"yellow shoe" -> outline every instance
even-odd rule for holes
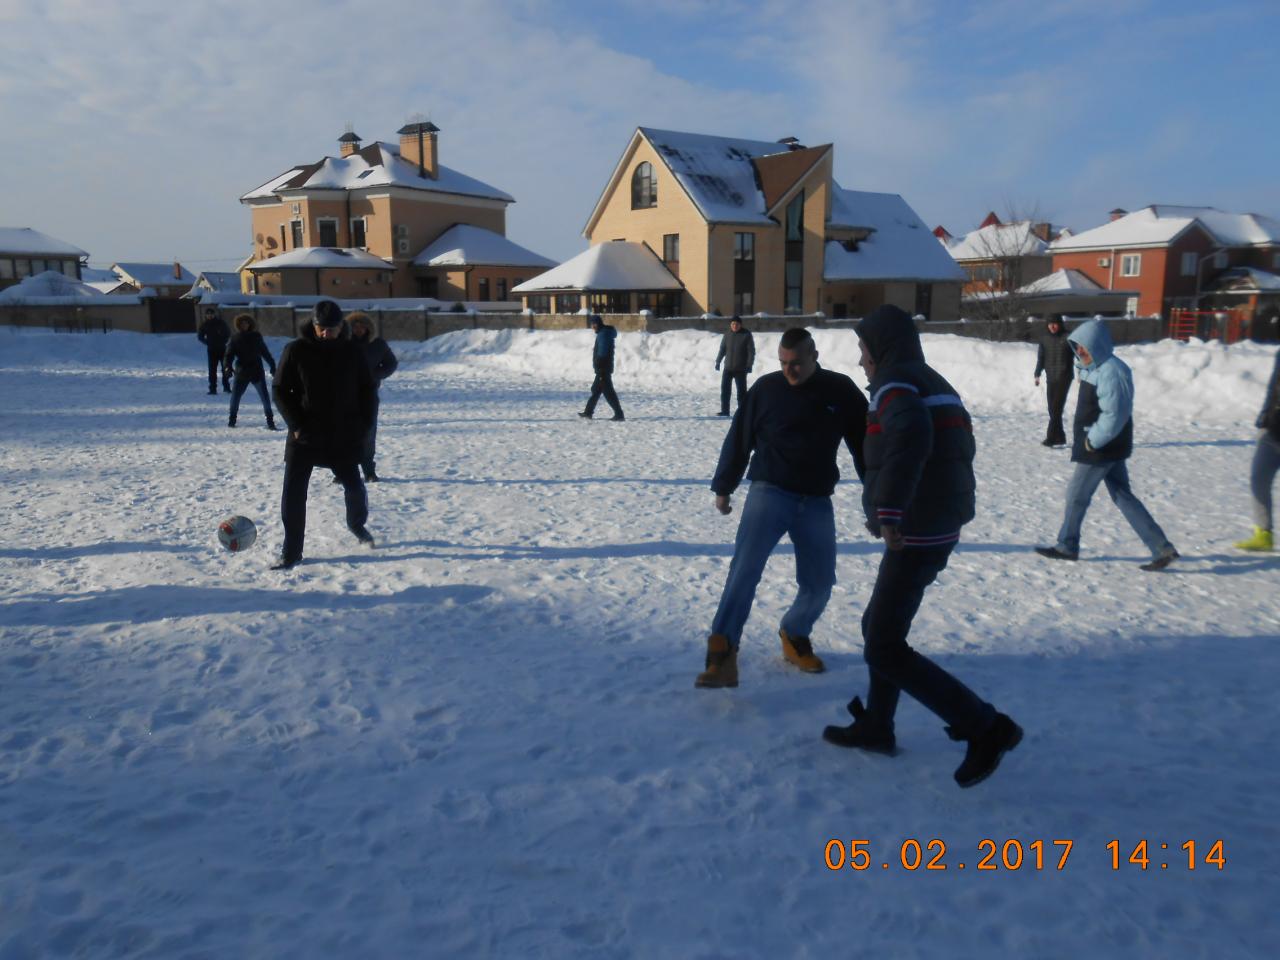
[[[1273,551],[1274,547],[1272,531],[1261,527],[1255,527],[1253,535],[1249,538],[1234,544],[1235,549],[1258,552]]]
[[[727,636],[713,634],[708,637],[705,670],[696,677],[695,686],[702,688],[738,687],[737,651],[730,646]]]
[[[793,637],[784,629],[780,629],[779,634],[781,639],[783,655],[786,660],[805,672],[818,673],[824,672],[825,666],[822,660],[813,653],[810,637]]]

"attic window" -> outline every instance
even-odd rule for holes
[[[368,176],[373,172],[372,168],[365,170],[358,174],[357,179],[362,179]]]
[[[631,185],[632,191],[632,209],[639,209],[656,207],[657,201],[657,191],[656,178],[651,164],[646,161],[639,164],[634,171]]]

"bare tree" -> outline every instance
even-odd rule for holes
[[[976,319],[1013,324],[1023,322],[1029,313],[1026,286],[1051,272],[1051,257],[1047,246],[1053,238],[1053,228],[1041,215],[1037,206],[1025,209],[1008,208],[1003,220],[991,212],[980,228],[967,235],[952,252],[971,276],[965,293],[963,309],[966,315]]]

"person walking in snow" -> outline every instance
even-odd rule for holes
[[[1049,447],[1064,446],[1066,441],[1063,419],[1063,411],[1073,378],[1074,356],[1066,337],[1061,317],[1055,315],[1048,320],[1046,331],[1039,343],[1034,379],[1035,385],[1039,387],[1041,375],[1045,374],[1047,381],[1047,400],[1049,420],[1046,436],[1042,444]]]
[[[223,362],[225,376],[229,373],[233,374],[233,388],[231,396],[228,427],[236,427],[239,405],[250,384],[254,386],[261,400],[269,430],[276,430],[271,403],[266,385],[263,364],[264,359],[274,377],[276,364],[262,336],[258,331],[254,317],[246,312],[236,316],[233,321],[237,331],[228,344]]]
[[[821,368],[814,342],[808,330],[798,327],[784,332],[777,352],[781,370],[758,378],[737,410],[724,442],[712,484],[716,510],[727,516],[732,510],[730,498],[745,474],[751,482],[737,532],[733,557],[708,639],[704,670],[694,684],[705,689],[738,686],[737,656],[741,637],[767,560],[784,533],[795,546],[797,594],[779,629],[784,658],[804,672],[822,672],[825,664],[813,653],[810,632],[825,608],[836,580],[836,535],[831,497],[839,477],[835,456],[842,440],[850,451],[859,477],[863,474],[862,448],[867,412],[867,399],[848,376]]]
[[[595,333],[592,360],[595,376],[588,401],[584,410],[578,414],[580,418],[591,419],[601,394],[615,413],[610,420],[619,421],[626,420],[612,382],[612,374],[614,367],[615,343],[618,330],[603,322],[602,316],[593,314],[588,319],[588,325]]]
[[[364,439],[372,423],[375,387],[361,348],[352,342],[339,305],[329,299],[315,303],[311,322],[284,348],[272,387],[276,405],[288,427],[282,500],[282,514],[285,536],[281,555],[272,569],[289,569],[302,560],[307,514],[307,493],[312,472],[316,466],[331,468],[344,488],[347,527],[361,543],[371,547],[375,543],[365,525],[368,517],[367,493],[358,465]]]
[[[373,336],[373,327],[370,318],[362,312],[352,312],[347,318],[354,342],[361,347],[375,386],[372,424],[362,447],[360,463],[366,483],[379,482],[375,463],[377,422],[380,403],[378,392],[382,382],[396,371],[398,364],[397,357],[383,338]]]
[[[205,307],[203,318],[197,329],[197,339],[206,346],[208,369],[208,393],[216,396],[218,373],[222,366],[228,341],[230,337],[230,331],[218,312],[214,307]],[[227,371],[223,370],[223,392],[231,393],[231,382]]]
[[[866,707],[857,696],[847,706],[855,721],[847,727],[827,726],[823,739],[840,746],[888,754],[896,752],[895,715],[901,691],[907,693],[943,719],[952,739],[967,742],[966,756],[953,776],[961,787],[971,787],[995,771],[1003,754],[1017,746],[1023,734],[1019,726],[906,642],[925,590],[946,566],[963,527],[975,514],[974,442],[970,417],[952,386],[926,363],[915,324],[907,313],[893,306],[881,306],[856,326],[871,397],[867,428],[862,502],[868,530],[886,542],[873,590],[863,614],[861,626],[869,678]]]
[[[1067,489],[1064,519],[1054,547],[1035,547],[1038,554],[1052,559],[1074,561],[1078,559],[1081,528],[1092,497],[1101,482],[1125,518],[1151,552],[1152,560],[1140,568],[1146,571],[1161,571],[1180,556],[1155,520],[1131,490],[1126,461],[1132,453],[1134,384],[1130,368],[1114,354],[1112,339],[1104,322],[1094,319],[1080,326],[1068,336],[1081,372],[1073,430],[1072,461],[1076,465]]]
[[[736,315],[731,318],[729,330],[722,337],[715,365],[717,370],[723,369],[721,381],[721,400],[719,416],[726,417],[730,416],[729,404],[732,385],[736,384],[738,406],[741,407],[746,390],[746,375],[754,368],[755,348],[752,335],[743,325],[741,318]]]
[[[1278,352],[1261,411],[1255,423],[1260,431],[1252,463],[1251,476],[1252,509],[1254,524],[1253,536],[1233,544],[1238,549],[1249,551],[1269,551],[1274,549],[1272,495],[1272,489],[1277,472],[1280,468],[1280,352]]]

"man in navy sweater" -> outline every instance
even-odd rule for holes
[[[743,510],[727,581],[708,638],[705,669],[694,685],[706,688],[738,686],[737,650],[767,559],[785,532],[795,545],[798,593],[779,630],[785,659],[805,672],[821,672],[825,666],[813,652],[809,633],[825,608],[835,581],[835,529],[831,498],[839,473],[834,460],[841,441],[849,447],[858,475],[862,476],[862,448],[868,401],[848,376],[819,368],[817,350],[807,329],[796,327],[783,333],[778,352],[781,371],[762,376],[754,383],[736,413],[723,447],[712,484],[716,507],[722,515],[731,513],[730,496],[746,474],[751,483]]]

